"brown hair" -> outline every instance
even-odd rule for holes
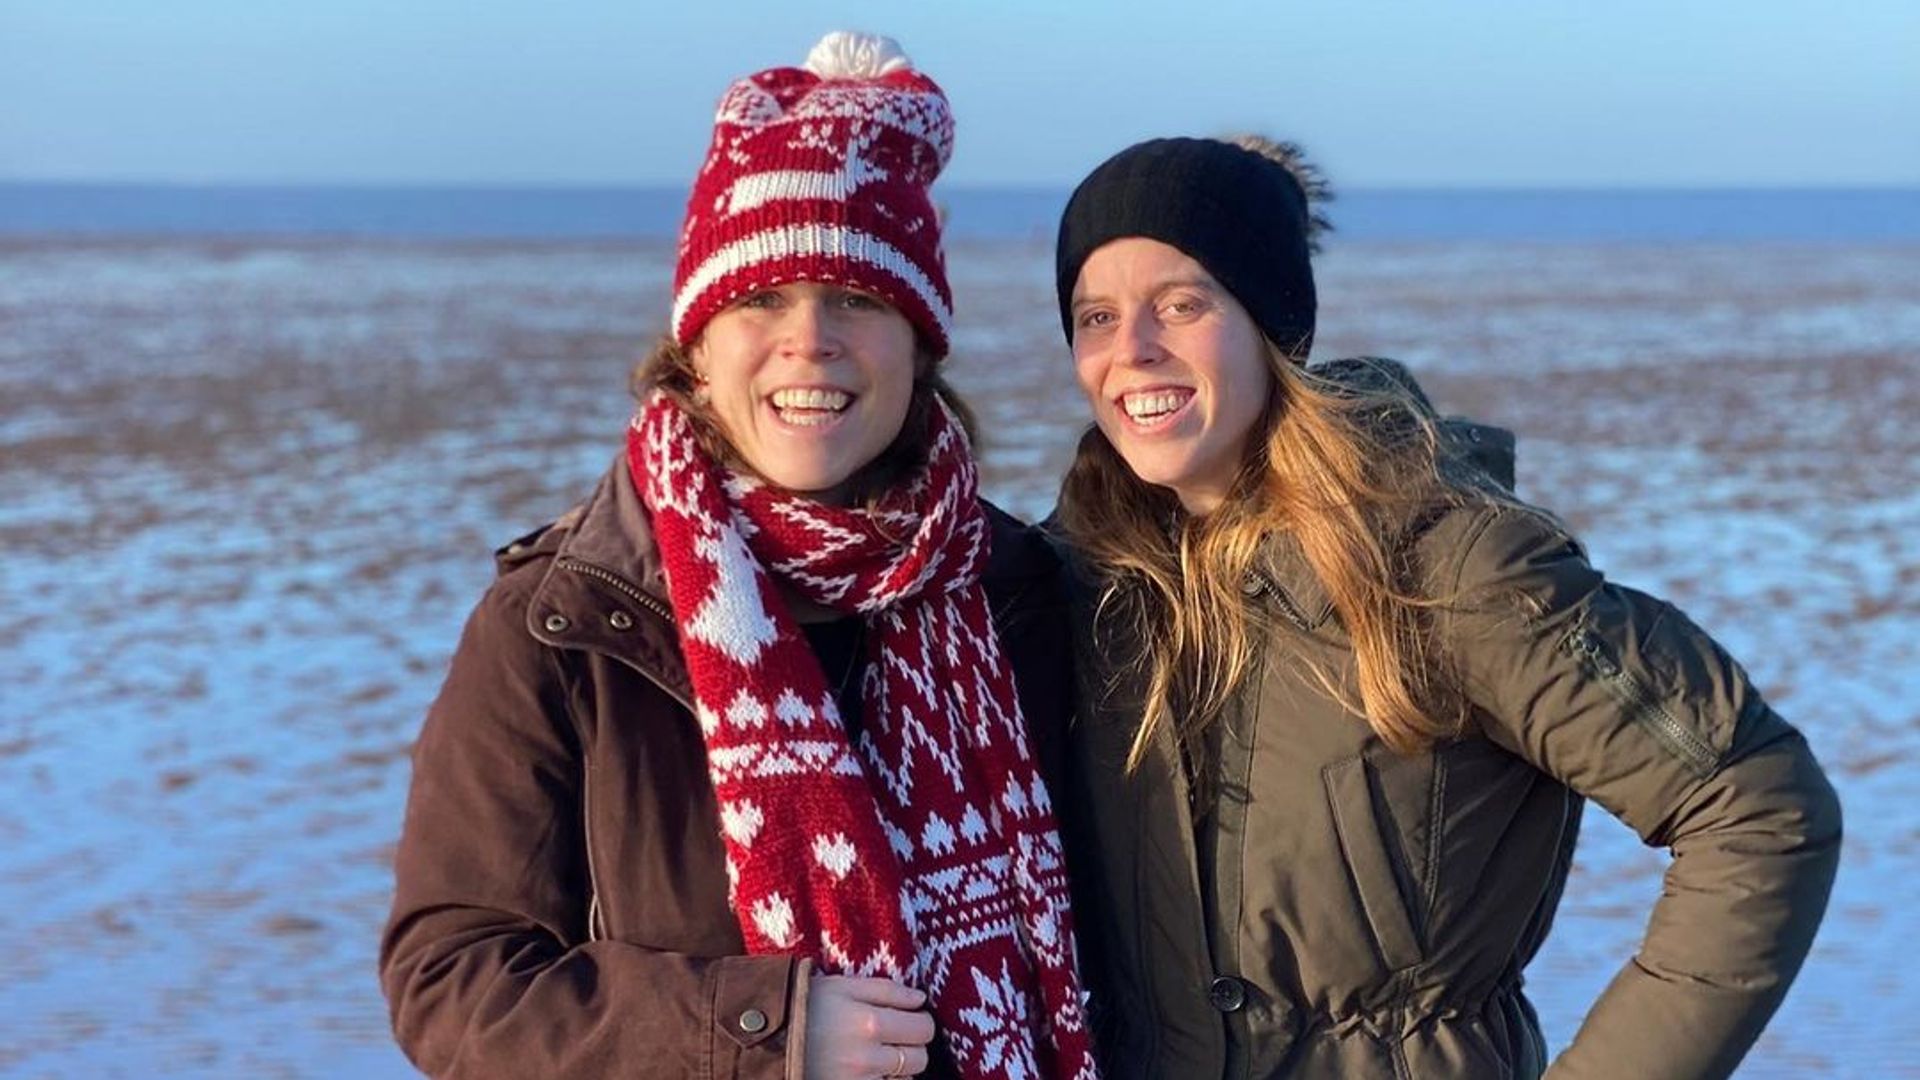
[[[928,449],[929,422],[936,399],[945,400],[978,453],[977,422],[973,412],[940,374],[940,361],[916,339],[915,376],[908,411],[900,432],[875,459],[853,476],[854,501],[873,510],[885,494],[924,465]],[[629,391],[637,402],[643,402],[657,388],[685,409],[701,447],[716,460],[740,469],[746,466],[696,392],[698,379],[689,354],[669,335],[635,366],[629,376]]]
[[[1435,509],[1471,501],[1500,500],[1499,492],[1461,478],[1444,464],[1439,434],[1429,409],[1391,374],[1375,369],[1376,378],[1327,378],[1305,368],[1284,350],[1268,343],[1269,399],[1233,489],[1221,506],[1204,516],[1186,516],[1172,491],[1139,480],[1097,426],[1086,433],[1062,485],[1059,520],[1068,537],[1108,578],[1099,609],[1130,619],[1148,676],[1142,722],[1129,753],[1129,768],[1138,766],[1155,731],[1171,723],[1184,750],[1197,751],[1196,739],[1255,668],[1258,635],[1268,629],[1242,591],[1269,533],[1289,534],[1328,593],[1351,643],[1359,703],[1347,700],[1332,672],[1314,669],[1331,694],[1366,721],[1395,751],[1417,751],[1462,730],[1467,714],[1457,676],[1434,642],[1431,623],[1439,600],[1425,593],[1410,557],[1412,533]]]

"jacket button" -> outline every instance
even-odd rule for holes
[[[1228,1013],[1237,1011],[1244,1006],[1246,998],[1245,984],[1240,979],[1229,976],[1220,976],[1211,983],[1208,995],[1209,1001],[1219,1012]]]
[[[758,1033],[766,1029],[768,1025],[768,1017],[762,1010],[755,1008],[749,1008],[738,1017],[737,1023],[739,1028],[743,1031],[750,1034]]]
[[[570,626],[570,620],[563,615],[555,613],[547,616],[544,622],[544,627],[548,632],[556,634],[565,632]]]
[[[622,610],[615,610],[608,617],[609,624],[615,631],[624,631],[630,629],[633,625],[633,619],[628,613]]]

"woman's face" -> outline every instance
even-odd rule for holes
[[[913,394],[917,344],[911,323],[887,302],[853,288],[823,283],[789,283],[748,295],[712,318],[688,353],[719,429],[748,467],[775,485],[828,502],[843,501],[848,480],[885,450],[902,429]]]
[[[1072,298],[1073,348],[1077,377],[1100,428],[1140,480],[1172,489],[1190,514],[1210,513],[1225,498],[1240,470],[1250,436],[1266,408],[1272,381],[1265,343],[1255,323],[1235,298],[1197,262],[1176,248],[1154,240],[1135,237],[1113,241],[1096,250],[1083,264]]]

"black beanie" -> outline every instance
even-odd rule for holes
[[[1085,260],[1098,248],[1118,238],[1143,237],[1169,244],[1196,260],[1242,304],[1267,338],[1299,360],[1305,357],[1314,333],[1317,301],[1310,260],[1315,225],[1306,190],[1287,166],[1255,151],[1216,139],[1166,138],[1139,143],[1116,154],[1094,170],[1075,190],[1062,217],[1056,248],[1056,281],[1062,324],[1069,341],[1073,339],[1072,293]]]

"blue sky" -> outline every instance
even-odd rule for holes
[[[1303,141],[1344,186],[1685,186],[1920,185],[1920,4],[1910,0],[1583,3],[1507,0],[1110,4],[923,3],[753,4],[745,0],[507,3],[488,0],[0,0],[0,179],[463,184],[684,184],[699,161],[714,100],[735,75],[800,58],[825,29],[858,28],[892,33],[951,96],[959,123],[951,184],[1066,185],[1116,148],[1150,135],[1259,130]]]

